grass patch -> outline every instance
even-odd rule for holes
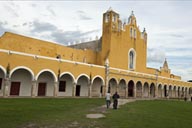
[[[32,99],[16,98],[11,99],[9,98],[5,99],[1,98],[0,101],[0,128],[163,128],[191,128],[192,124],[192,104],[191,102],[158,100],[152,101],[138,101],[127,104],[116,110],[110,109],[105,114],[107,118],[95,119],[87,119],[86,114],[95,112],[90,110],[104,104],[105,104],[105,100],[103,99],[75,98],[36,98]]]
[[[113,112],[108,114],[107,113],[107,118],[101,121],[105,126],[105,127],[116,128],[163,128],[161,127],[168,128],[191,128],[192,124],[192,104],[191,102],[171,101],[162,101],[156,100],[154,101],[138,101],[131,103],[127,104],[116,111],[114,110],[109,110]]]
[[[77,125],[81,124],[81,126],[83,126],[89,124],[89,119],[86,119],[85,116],[89,111],[92,108],[94,108],[103,104],[103,99],[77,99],[79,98],[74,99],[70,98],[66,99],[62,99],[46,98],[40,99],[42,98],[28,99],[29,98],[23,99],[18,98],[12,99],[7,98],[9,99],[0,99],[0,128],[14,128],[19,127],[17,128],[28,127],[33,127],[37,128],[40,127],[49,126],[58,127],[70,125]],[[75,122],[74,124],[72,123]]]

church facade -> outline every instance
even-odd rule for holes
[[[108,90],[112,94],[117,91],[123,99],[131,97],[136,98],[178,98],[191,96],[192,92],[192,83],[186,82],[181,80],[181,77],[171,73],[166,59],[161,69],[156,69],[147,67],[147,34],[145,30],[140,31],[137,25],[136,18],[133,13],[129,16],[128,23],[122,23],[119,14],[109,8],[103,15],[103,22],[102,37],[94,41],[68,46],[40,40],[8,32],[5,32],[0,38],[0,97],[45,97],[43,96],[52,97],[103,97]]]

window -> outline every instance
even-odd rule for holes
[[[60,81],[59,84],[59,92],[65,92],[66,90],[66,81]]]
[[[130,28],[130,37],[132,37],[132,28]]]
[[[2,88],[2,78],[0,78],[0,91]]]
[[[116,15],[113,15],[112,22],[116,22]]]
[[[128,66],[130,66],[127,68],[132,70],[135,69],[136,57],[136,55],[134,49],[131,49],[129,52],[128,56],[129,56],[128,60],[129,60]]]
[[[105,17],[105,21],[106,23],[109,22],[109,17],[110,19],[109,14],[106,14]]]
[[[134,38],[136,38],[136,29],[134,29]]]
[[[133,69],[133,63],[134,55],[132,51],[130,53],[130,67],[129,65],[130,69]]]

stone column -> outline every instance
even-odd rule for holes
[[[4,81],[4,91],[3,95],[4,97],[8,97],[9,95],[9,88],[11,84],[11,79],[9,78],[5,78]]]
[[[32,82],[31,95],[31,97],[36,97],[37,91],[36,93],[37,87],[37,82],[38,81],[34,80]]]
[[[124,89],[125,89],[125,98],[129,97],[128,96],[128,92],[127,87],[126,85]]]
[[[125,98],[128,98],[128,85],[126,85],[125,90]]]
[[[178,98],[178,90],[176,86],[175,94],[175,98]]]
[[[158,94],[159,96],[158,91],[158,84],[156,84],[155,89],[155,98],[158,98]]]
[[[74,81],[72,86],[73,86],[72,92],[72,96],[75,97],[76,95],[75,96],[76,92],[76,83]]]
[[[92,91],[91,93],[92,89],[92,85],[91,80],[88,84],[88,97],[91,98],[92,96]]]
[[[141,98],[145,97],[143,96],[144,86],[142,86],[141,91]]]
[[[150,90],[150,86],[149,85],[148,92],[148,98],[151,98]]]
[[[57,81],[55,82],[54,83],[54,97],[57,97],[58,95],[58,83],[60,82]]]
[[[136,84],[134,87],[133,97],[136,98]]]
[[[109,82],[108,83],[109,79],[109,62],[108,57],[105,61],[105,82],[104,91],[103,89],[104,96],[105,96],[108,90],[108,86]],[[111,93],[111,92],[110,91],[110,93]]]
[[[166,86],[166,98],[169,99],[169,88],[170,87]]]

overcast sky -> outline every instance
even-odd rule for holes
[[[187,80],[192,79],[192,2],[188,1],[172,1],[174,0],[166,1],[143,1],[137,0],[139,1],[0,1],[0,35],[7,31],[57,43],[60,43],[65,45],[72,44],[75,42],[81,42],[90,40],[94,40],[96,36],[101,37],[102,23],[102,14],[107,11],[111,6],[114,11],[120,14],[120,19],[127,22],[127,20],[133,10],[137,20],[137,24],[142,32],[144,27],[146,28],[148,35],[148,61],[147,66],[159,69],[163,64],[165,58],[167,58],[169,67],[173,73],[182,76],[182,80]]]

